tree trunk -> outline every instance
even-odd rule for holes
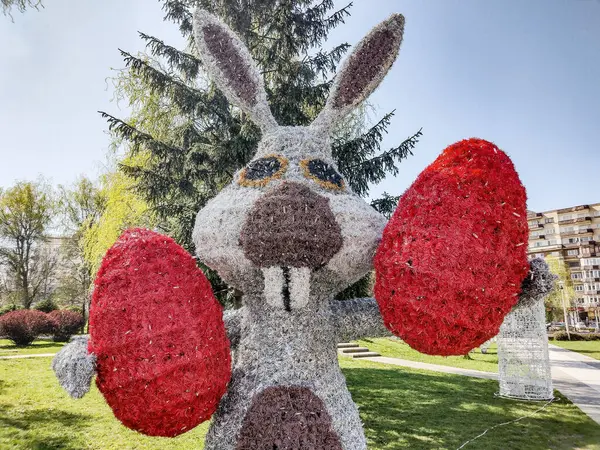
[[[22,303],[24,308],[26,309],[30,309],[32,301],[32,300],[29,295],[29,282],[27,273],[23,273],[21,282],[22,286],[21,285],[22,293],[21,291],[22,297]]]

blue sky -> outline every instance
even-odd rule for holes
[[[413,156],[401,164],[400,174],[372,188],[373,197],[384,191],[400,195],[445,147],[463,138],[476,136],[493,141],[511,156],[529,193],[529,208],[539,211],[600,201],[600,0],[376,0],[356,0],[345,25],[332,32],[328,47],[341,42],[356,43],[368,30],[393,12],[402,12],[406,18],[405,38],[398,60],[379,90],[370,98],[380,115],[395,108],[397,112],[384,145],[393,146],[423,126],[424,135]],[[95,111],[104,110],[125,117],[126,107],[112,102],[111,69],[123,67],[117,48],[135,52],[142,49],[137,30],[154,35],[173,45],[181,46],[181,38],[175,25],[163,22],[159,2],[144,0],[47,0],[45,9],[15,16],[15,22],[0,16],[0,154],[0,186],[8,186],[16,180],[33,179],[42,174],[56,184],[72,182],[80,173],[94,178],[104,168],[109,142],[105,123]]]

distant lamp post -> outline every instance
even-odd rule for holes
[[[568,317],[566,303],[564,289],[564,282],[562,280],[558,281],[558,282],[561,292],[562,301],[564,316],[566,330],[568,338],[569,341],[570,339],[570,334],[568,321]]]

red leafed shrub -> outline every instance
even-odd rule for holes
[[[415,349],[423,353],[441,355],[462,355],[497,334],[504,317],[517,301],[522,282],[528,271],[527,252],[528,233],[525,190],[508,156],[492,143],[479,139],[468,139],[449,146],[438,159],[424,171],[402,197],[398,207],[385,229],[375,260],[376,277],[375,294],[386,326]]]
[[[84,324],[84,319],[81,314],[73,311],[65,310],[55,310],[47,314],[52,323],[53,327],[53,336],[55,341],[60,342],[67,342],[73,334],[75,334]]]
[[[42,333],[48,333],[52,331],[52,324],[47,314],[40,311],[32,310],[18,310],[5,314],[0,317],[0,334],[4,335],[16,345],[20,346],[24,346],[28,345]]]

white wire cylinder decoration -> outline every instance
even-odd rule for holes
[[[543,298],[522,298],[518,305],[506,316],[500,328],[500,332],[497,338],[499,365],[499,374],[500,396],[519,399],[532,400],[548,400],[553,398],[553,390],[548,349],[548,341],[545,318],[545,310]]]

